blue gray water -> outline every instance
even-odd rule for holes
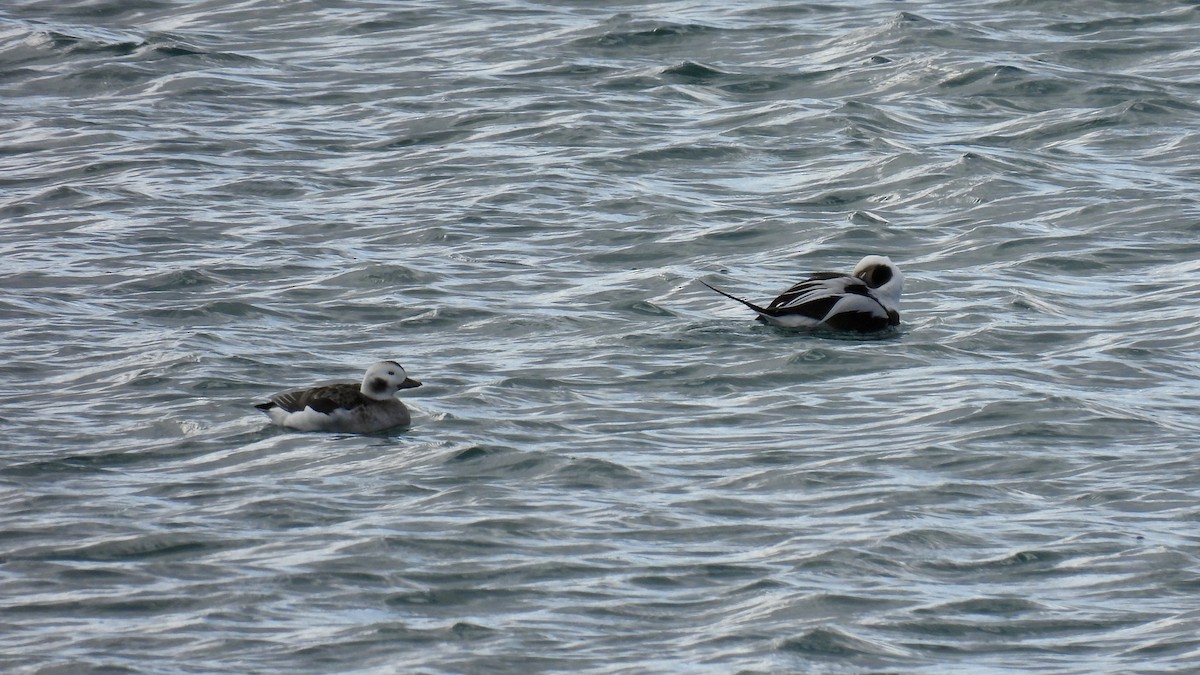
[[[1200,359],[1200,9],[1194,1],[675,2],[14,0],[0,8],[0,389],[0,670],[23,673],[1062,672],[1188,671],[1200,667],[1200,466],[1197,462]],[[865,253],[889,254],[907,274],[900,333],[879,340],[794,335],[755,323],[747,310],[702,288],[699,278],[762,302],[813,270],[848,270]],[[403,393],[415,415],[409,432],[372,436],[294,433],[271,426],[251,405],[279,389],[359,376],[369,362],[397,358],[425,387]]]

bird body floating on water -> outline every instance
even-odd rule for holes
[[[402,366],[394,361],[381,361],[370,366],[361,383],[338,383],[288,391],[272,396],[268,402],[254,405],[276,424],[303,431],[328,431],[350,433],[373,433],[410,424],[411,416],[405,405],[395,397],[398,390],[419,387],[421,383],[408,377]]]
[[[793,285],[764,307],[716,288],[702,281],[711,290],[745,305],[757,313],[759,320],[778,327],[802,330],[825,330],[871,333],[887,330],[899,325],[899,304],[904,278],[898,267],[886,256],[868,255],[858,263],[851,274],[821,272]]]

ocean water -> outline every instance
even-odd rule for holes
[[[15,673],[382,673],[1185,672],[1200,668],[1200,466],[1197,462],[1200,360],[1200,46],[1200,4],[1193,1],[659,2],[136,0],[13,0],[0,7],[0,504],[0,670]],[[900,332],[875,340],[796,334],[765,327],[698,279],[762,302],[813,270],[848,270],[866,253],[888,254],[906,274]],[[332,379],[354,380],[376,359],[398,359],[424,387],[402,393],[415,415],[410,430],[370,436],[298,433],[271,426],[251,405],[280,390]]]

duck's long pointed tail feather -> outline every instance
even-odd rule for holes
[[[698,280],[704,285],[711,290],[719,294],[736,301],[750,308],[763,317],[770,317],[774,315],[773,311],[755,304],[742,298],[738,297],[712,286],[702,280]]]

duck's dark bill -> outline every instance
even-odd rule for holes
[[[411,378],[407,378],[399,385],[398,389],[413,388],[420,387],[422,383],[418,381]]]

